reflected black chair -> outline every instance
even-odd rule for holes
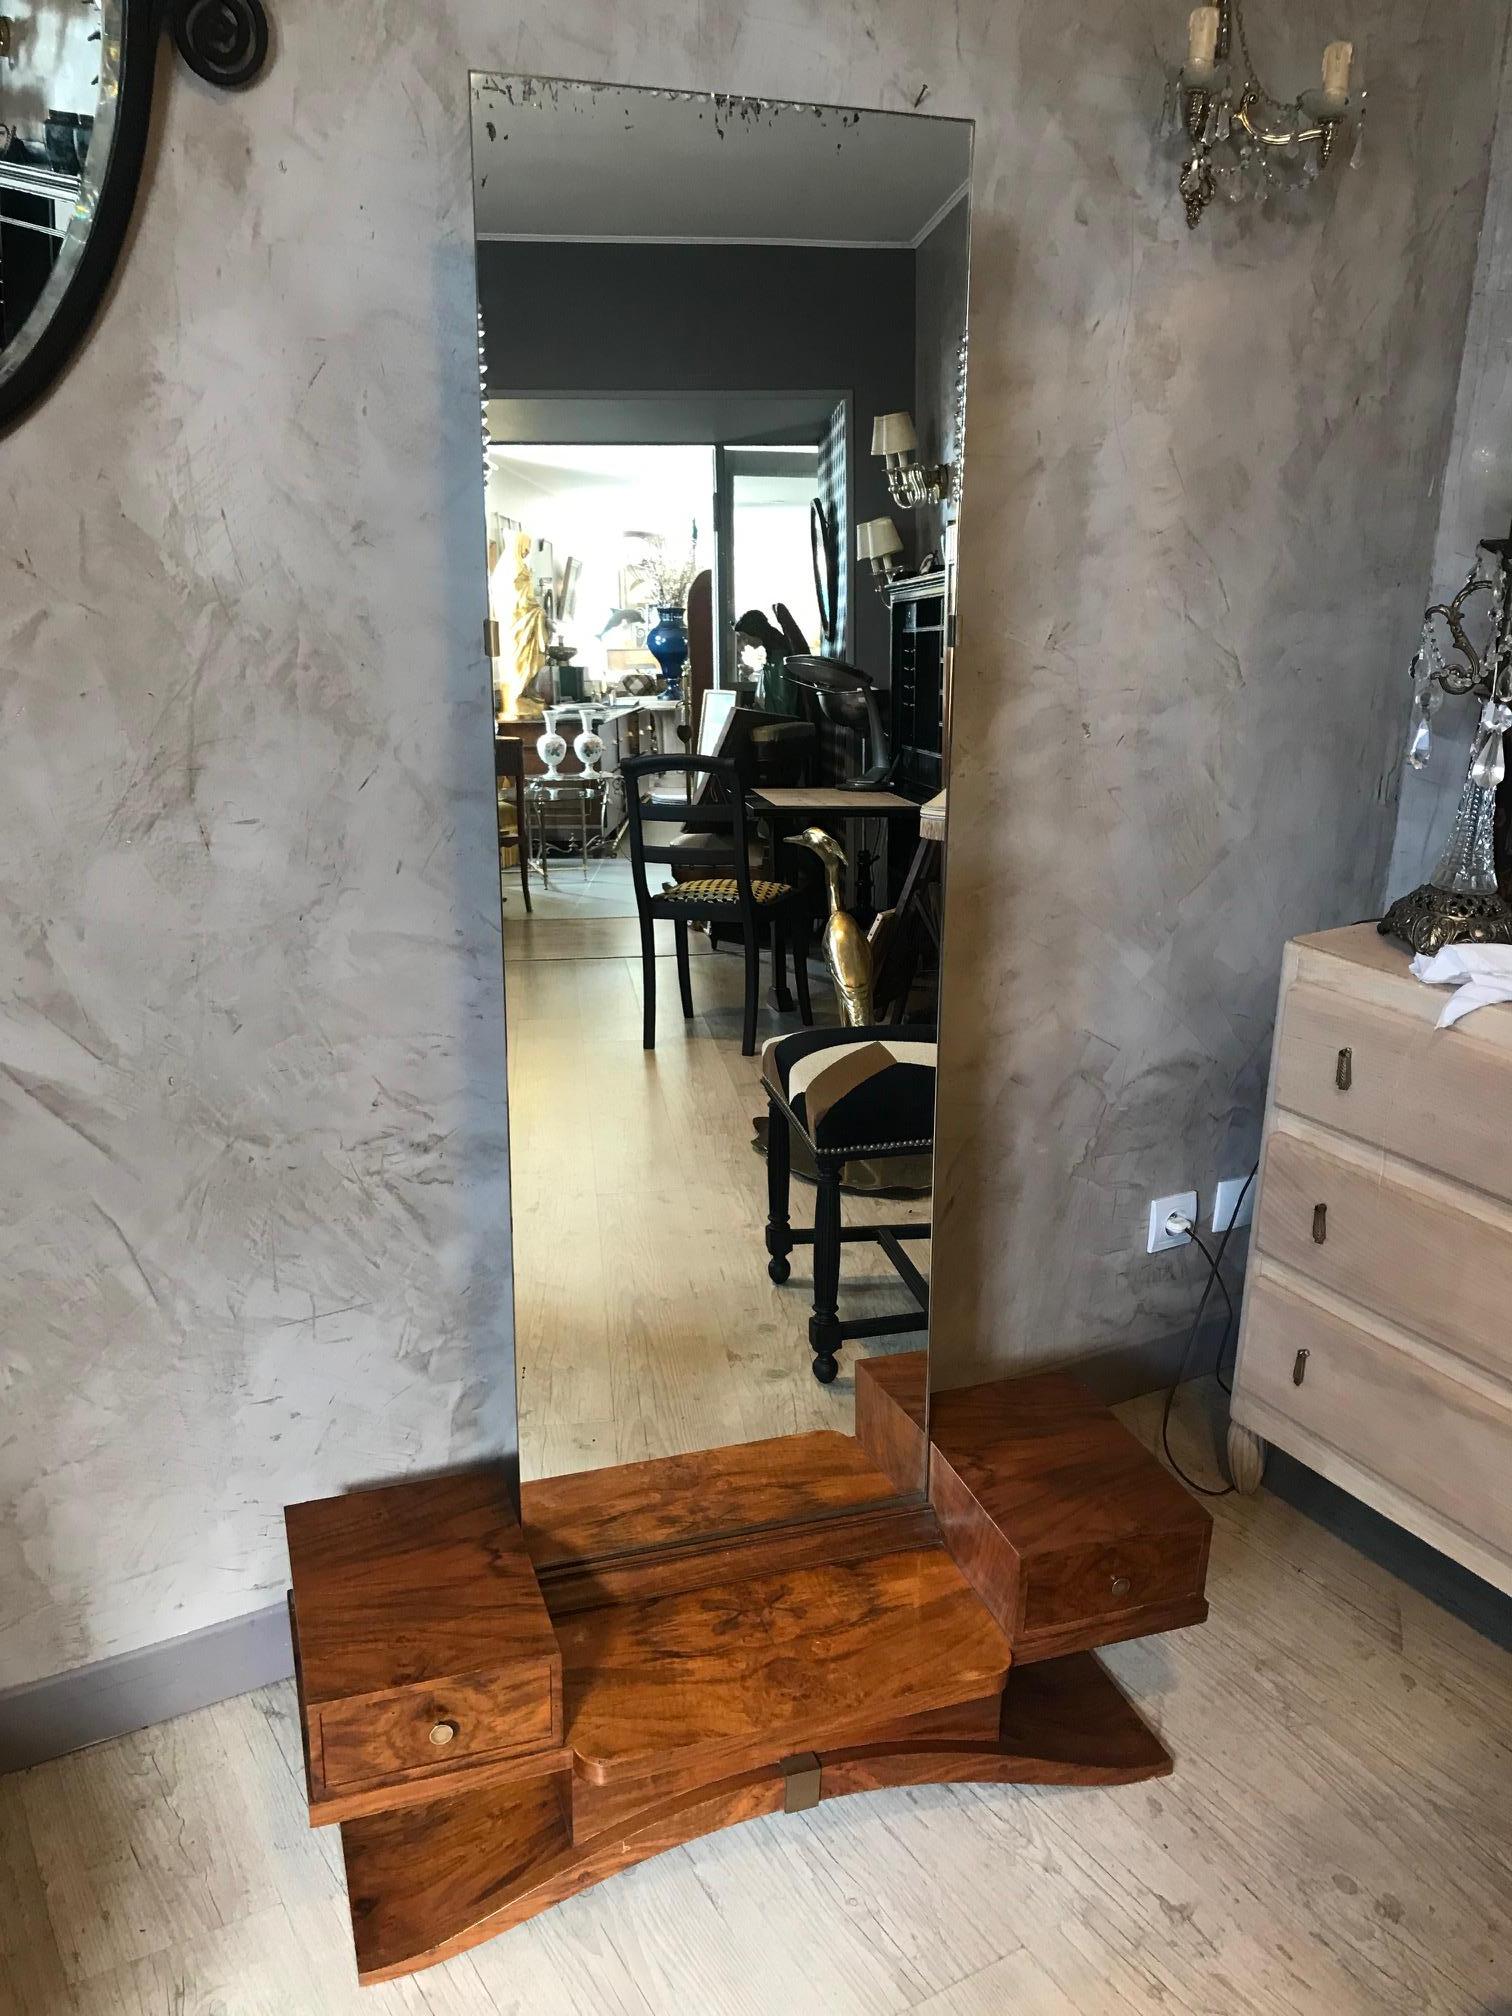
[[[532,909],[529,881],[529,840],[526,817],[526,791],[522,742],[516,737],[496,735],[494,743],[499,842],[501,850],[508,845],[515,846],[525,911],[530,914]],[[507,784],[511,787],[511,796],[506,799],[500,787]]]
[[[752,875],[744,798],[737,765],[728,758],[645,756],[622,762],[633,881],[638,909],[643,964],[644,1048],[655,1049],[656,969],[654,925],[659,919],[673,923],[682,1012],[688,1020],[693,1014],[688,938],[690,922],[738,927],[744,945],[745,979],[742,1055],[754,1055],[762,944],[771,937],[775,982],[780,994],[784,988],[786,943],[792,941],[799,1012],[805,1025],[813,1023],[806,965],[813,894],[805,883],[767,880]],[[647,863],[677,867],[688,879],[667,881],[654,893],[647,884]],[[673,778],[681,788],[673,796],[641,798],[641,783]],[[659,845],[648,844],[645,829],[661,825],[679,830]]]
[[[769,1278],[779,1286],[790,1280],[792,1248],[810,1243],[814,1250],[812,1311],[808,1328],[814,1378],[826,1385],[836,1379],[840,1347],[847,1341],[908,1333],[929,1328],[929,1284],[902,1249],[903,1242],[931,1238],[930,1221],[842,1225],[841,1193],[847,1161],[876,1161],[932,1155],[936,1075],[936,1044],[932,1030],[878,1025],[807,1031],[770,1039],[763,1047],[762,1075],[768,1096],[768,1217],[765,1235]],[[897,1315],[842,1319],[838,1310],[842,1246],[857,1241],[875,1241],[896,1272],[913,1305]],[[792,1131],[801,1135],[817,1177],[813,1229],[794,1228],[789,1217]]]

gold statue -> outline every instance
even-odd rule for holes
[[[538,596],[530,562],[533,543],[530,534],[522,529],[515,534],[516,571],[514,578],[513,648],[513,673],[506,695],[506,708],[512,718],[536,718],[544,712],[542,702],[533,689],[547,661],[546,654],[550,638],[550,620]]]
[[[867,1025],[874,1020],[873,991],[874,968],[872,948],[858,923],[843,907],[841,879],[848,860],[837,839],[822,829],[812,826],[791,837],[792,844],[803,846],[817,855],[824,866],[830,912],[821,937],[825,957],[836,991],[843,1026],[852,1027]]]

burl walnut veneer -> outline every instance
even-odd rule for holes
[[[1205,1511],[1082,1383],[1066,1373],[1045,1373],[932,1394],[928,1400],[929,1498],[948,1549],[976,1593],[1010,1638],[1016,1665],[1202,1622],[1207,1613],[1204,1591],[1211,1522]],[[857,1368],[857,1435],[895,1474],[908,1474],[923,1436],[925,1353],[862,1361]]]
[[[360,1979],[384,1981],[460,1952],[649,1855],[737,1821],[889,1785],[960,1781],[1120,1784],[1168,1772],[1172,1760],[1086,1648],[1201,1618],[1208,1518],[1082,1387],[1056,1375],[934,1396],[930,1416],[931,1504],[897,1499],[895,1483],[923,1438],[925,1359],[914,1353],[858,1366],[858,1439],[823,1432],[526,1485],[519,1524],[498,1470],[401,1484],[288,1509],[293,1614],[312,1821],[340,1820]]]

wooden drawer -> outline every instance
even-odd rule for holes
[[[1512,1048],[1502,1037],[1500,1017],[1489,1024],[1495,1034],[1478,1034],[1475,1016],[1445,1032],[1415,1014],[1396,1013],[1334,989],[1298,982],[1286,992],[1272,1093],[1276,1104],[1512,1202]],[[1438,997],[1409,979],[1402,984],[1418,989],[1436,1012]]]
[[[1454,1187],[1409,1165],[1320,1135],[1277,1114],[1266,1149],[1256,1240],[1258,1250],[1365,1308],[1502,1376],[1512,1376],[1512,1211],[1474,1192]]]
[[[320,1717],[323,1781],[331,1789],[470,1759],[522,1755],[553,1743],[552,1674],[545,1665],[465,1675],[382,1698],[338,1703],[323,1708]]]
[[[1256,1400],[1512,1561],[1512,1387],[1502,1399],[1471,1373],[1464,1382],[1413,1352],[1407,1337],[1393,1343],[1390,1331],[1314,1301],[1300,1284],[1289,1285],[1263,1260],[1251,1270],[1245,1297],[1245,1334],[1235,1390],[1241,1403]],[[1300,1386],[1294,1380],[1298,1351],[1306,1351]]]
[[[1201,1596],[1207,1539],[1195,1536],[1182,1542],[1162,1535],[1133,1537],[1112,1544],[1035,1557],[1027,1566],[1023,1626],[1026,1633],[1059,1631],[1079,1621],[1099,1643],[1118,1635],[1116,1621],[1129,1613]]]
[[[514,1512],[507,1473],[492,1465],[472,1472],[415,1479],[286,1507],[296,1668],[312,1822],[325,1825],[415,1802],[450,1779],[479,1785],[558,1769],[563,1762],[560,1652]]]
[[[1204,1585],[1212,1520],[1155,1458],[1079,1381],[1063,1373],[1046,1373],[934,1393],[930,1399],[929,1493],[947,1548],[1008,1637],[1016,1666],[1199,1622],[1206,1616]]]

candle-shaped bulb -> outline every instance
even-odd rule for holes
[[[1211,74],[1215,63],[1220,27],[1220,13],[1216,5],[1202,5],[1193,9],[1189,16],[1188,34],[1187,73],[1202,78]]]
[[[1346,40],[1336,40],[1326,45],[1322,60],[1322,92],[1324,99],[1329,105],[1342,106],[1348,95],[1353,56],[1353,44]]]

